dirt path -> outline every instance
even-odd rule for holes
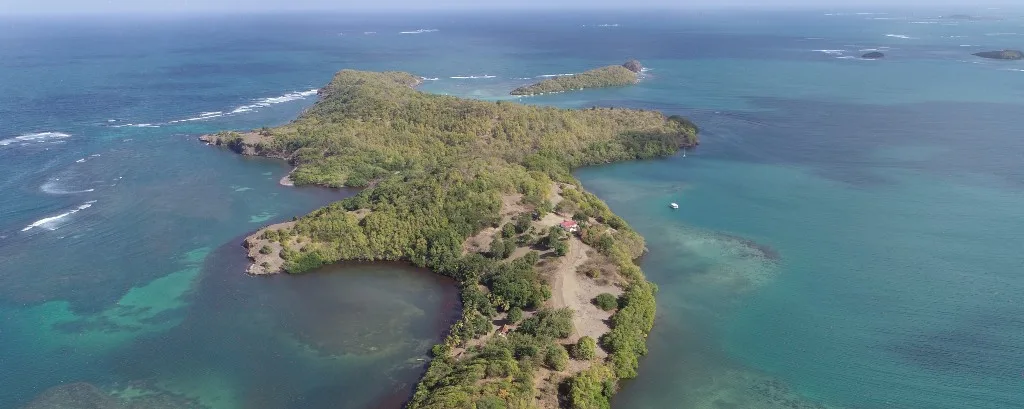
[[[578,311],[581,307],[576,301],[579,290],[579,283],[577,278],[576,269],[586,261],[586,251],[583,249],[584,245],[578,238],[573,237],[569,239],[569,249],[558,269],[554,272],[551,283],[552,291],[552,296],[551,303],[554,308],[559,308],[568,307]]]

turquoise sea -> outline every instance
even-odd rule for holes
[[[272,409],[400,407],[423,367],[426,356],[459,309],[451,281],[401,265],[341,265],[298,277],[246,277],[241,238],[266,223],[289,219],[353,192],[279,186],[288,165],[273,160],[244,158],[196,142],[200,133],[286,123],[315,101],[315,90],[341,68],[408,71],[427,78],[422,90],[490,100],[509,99],[508,90],[540,78],[638,58],[650,69],[638,86],[517,99],[526,103],[565,107],[624,106],[687,115],[702,127],[702,146],[671,158],[582,169],[576,175],[646,237],[650,251],[641,261],[648,277],[660,286],[658,319],[638,378],[624,383],[614,408],[814,408],[1007,409],[1024,407],[1024,153],[1020,121],[1024,108],[1024,62],[990,61],[970,56],[975,51],[1024,47],[1024,10],[837,10],[772,12],[476,13],[365,15],[330,14],[61,17],[0,17],[0,333],[0,408],[103,408],[107,394],[134,398],[138,408]],[[883,50],[887,58],[871,62],[857,57],[869,50]],[[971,20],[937,18],[956,13],[984,17]]]

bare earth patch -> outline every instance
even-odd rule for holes
[[[466,239],[463,244],[463,254],[485,252],[489,251],[491,242],[497,233],[499,228],[489,227],[482,230],[475,235]],[[530,210],[520,202],[524,196],[521,194],[508,194],[501,197],[502,206],[500,211],[501,217],[500,226],[512,221],[513,217],[519,214]]]
[[[294,226],[296,222],[286,222],[268,226],[259,230],[245,239],[244,245],[248,250],[248,256],[252,263],[248,268],[246,272],[252,275],[265,275],[281,273],[284,261],[280,256],[283,244],[262,238],[265,231],[272,230],[279,230],[288,229]],[[301,248],[301,244],[297,243],[288,243],[290,247],[296,249]],[[262,250],[265,248],[269,250]]]

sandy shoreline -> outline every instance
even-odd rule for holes
[[[283,186],[288,186],[290,187],[295,186],[294,182],[291,178],[291,174],[298,168],[292,168],[292,169],[289,173],[284,176],[279,180],[279,184]]]

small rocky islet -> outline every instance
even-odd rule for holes
[[[863,59],[881,59],[885,57],[885,53],[874,51],[876,52],[870,52],[863,55],[862,56]]]
[[[1024,60],[1024,52],[1017,50],[1004,50],[1000,51],[987,51],[975,53],[972,55],[979,57],[988,59],[1005,60]]]

